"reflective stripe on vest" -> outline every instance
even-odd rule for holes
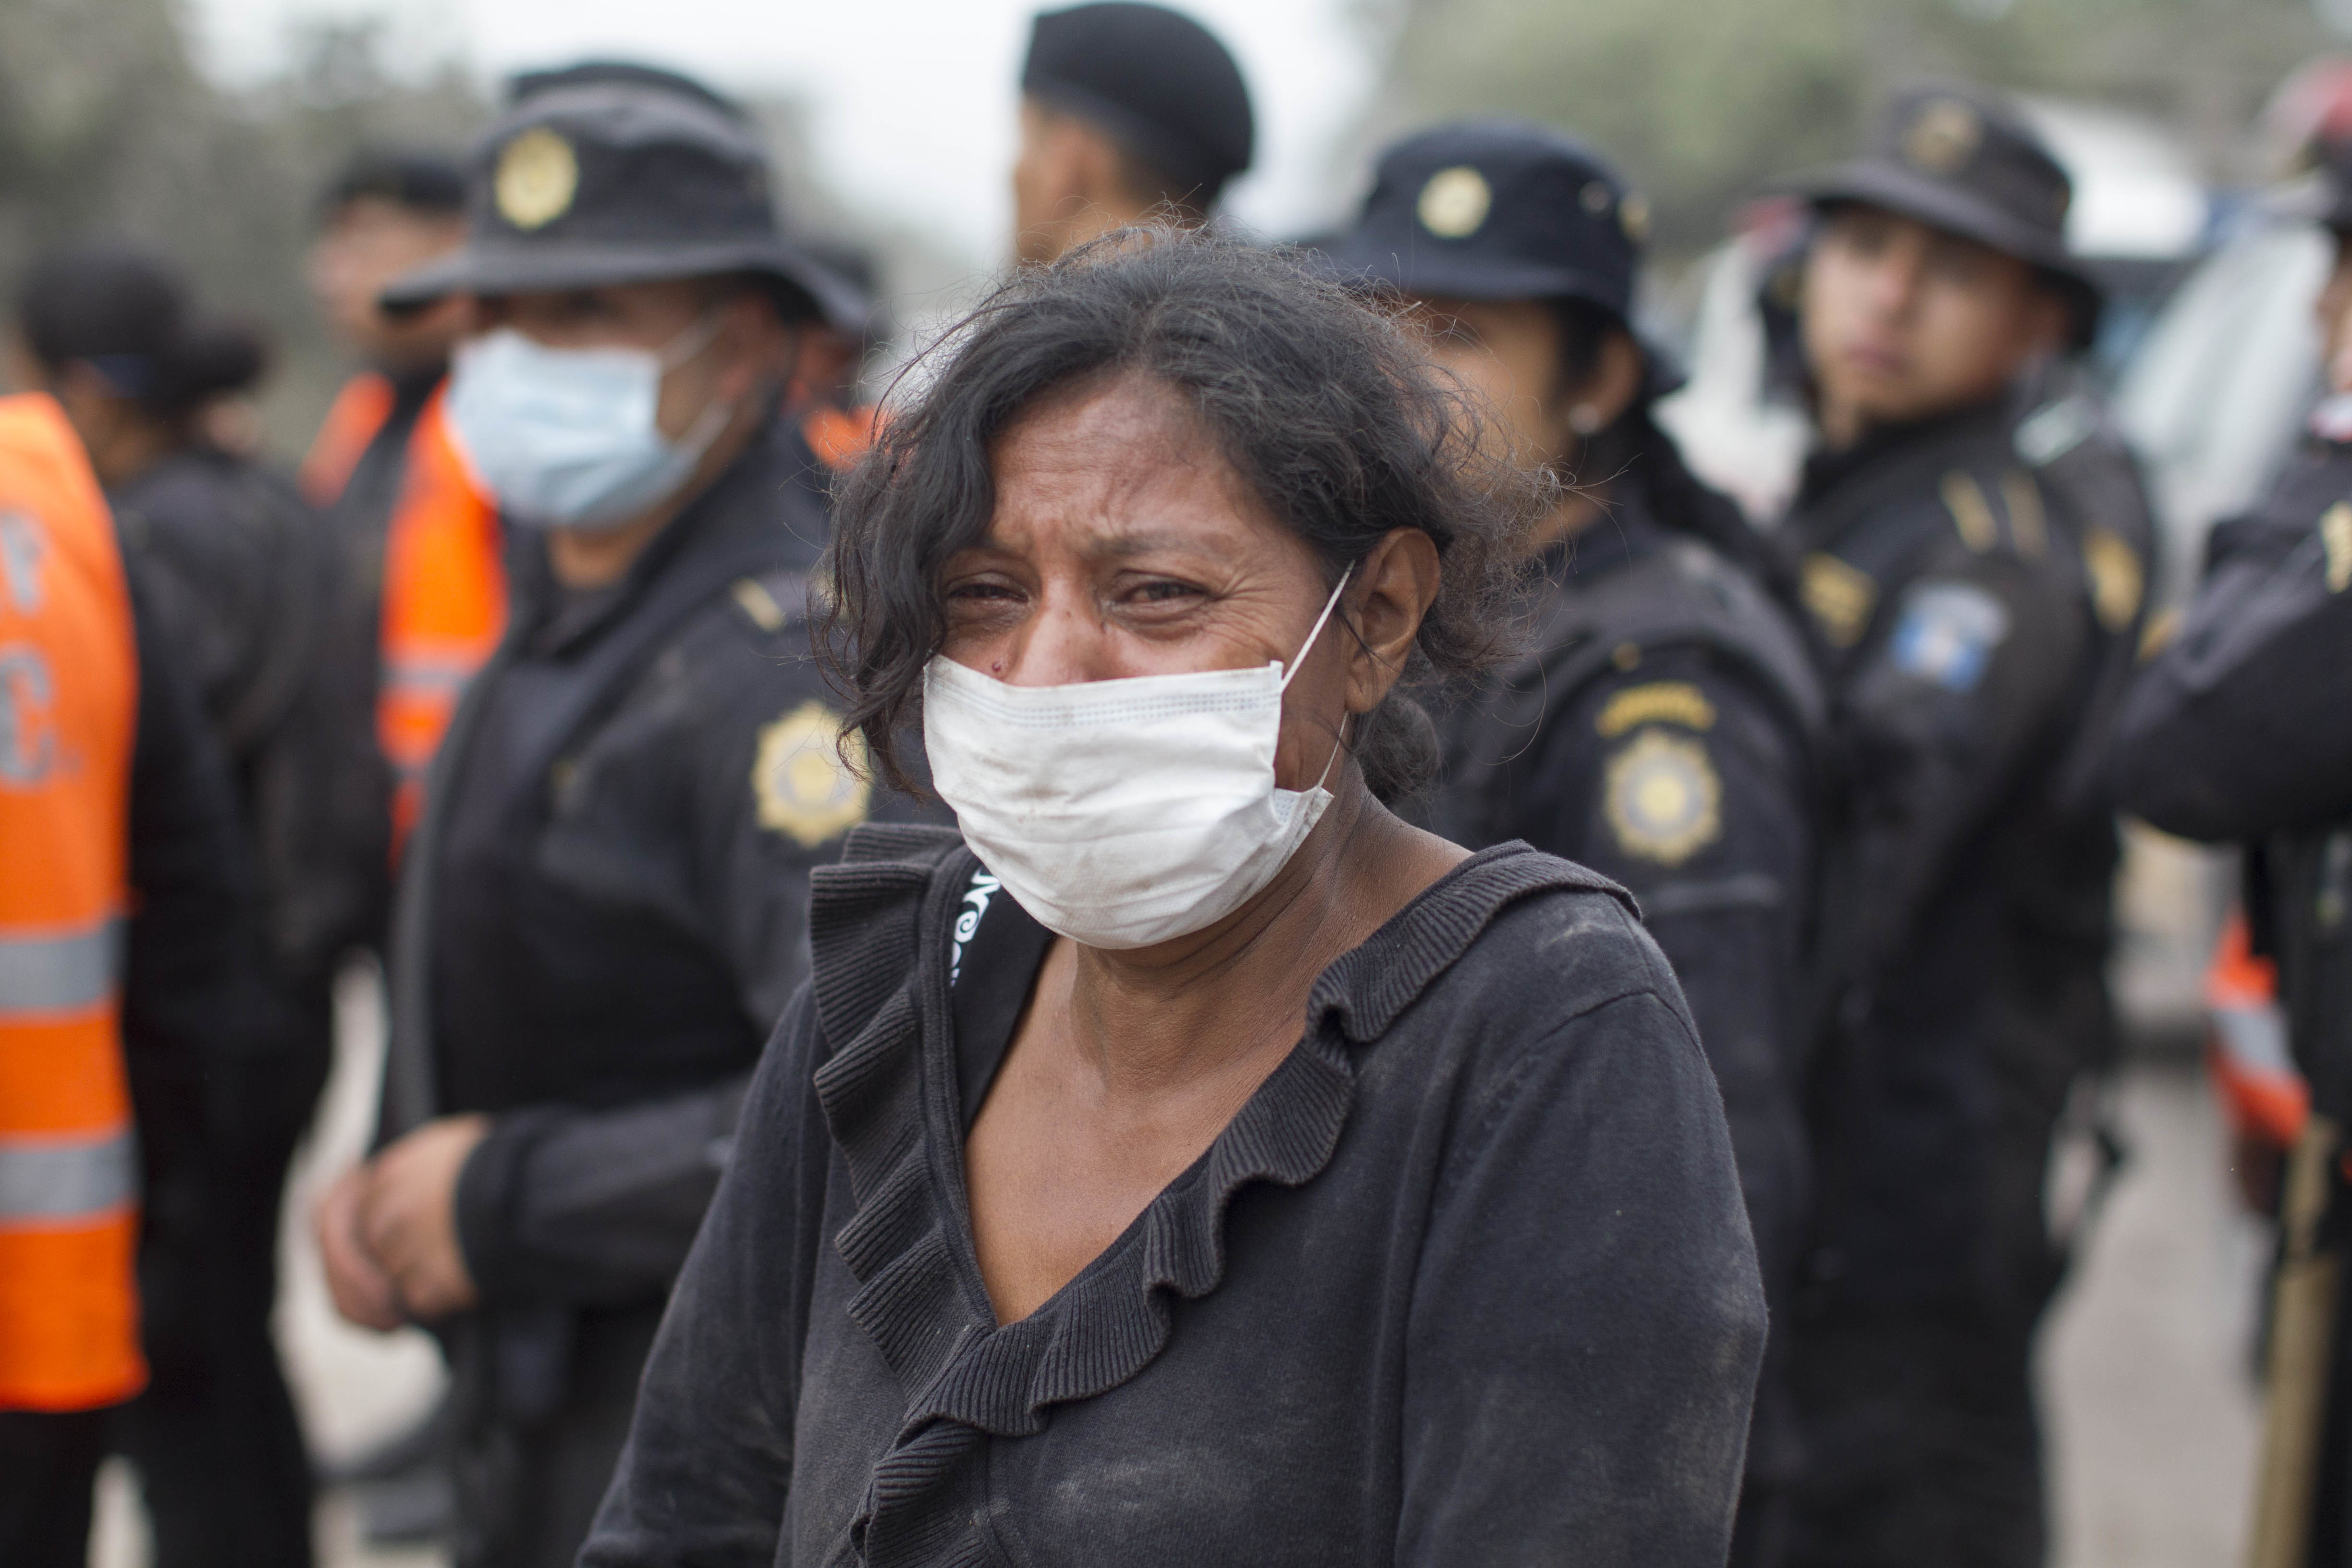
[[[505,629],[507,601],[502,531],[494,508],[483,496],[450,437],[444,407],[445,390],[436,392],[421,413],[409,445],[407,468],[387,535],[382,623],[383,675],[377,710],[379,744],[394,770],[394,834],[396,847],[415,823],[421,805],[423,779],[466,686],[495,650]]]
[[[50,1014],[96,1008],[110,999],[117,985],[121,939],[121,922],[110,920],[82,930],[51,934],[0,932],[0,1025],[16,1016]]]
[[[136,641],[112,522],[72,432],[50,400],[34,395],[0,400],[0,1409],[79,1410],[117,1404],[143,1384],[134,1277],[137,1163],[119,1031],[120,922],[128,905],[128,795],[137,705]]]
[[[110,1132],[47,1137],[23,1135],[0,1142],[0,1224],[79,1219],[131,1205],[136,1197],[137,1159],[135,1141],[128,1130]]]

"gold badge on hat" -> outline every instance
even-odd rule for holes
[[[1492,193],[1486,179],[1474,166],[1459,165],[1439,171],[1427,181],[1420,195],[1416,211],[1421,223],[1430,233],[1443,238],[1464,238],[1475,233],[1485,222],[1491,207]]]
[[[871,783],[862,775],[865,750],[862,737],[851,735],[846,750],[859,766],[854,771],[836,746],[843,716],[812,700],[761,730],[751,776],[759,825],[787,836],[811,849],[865,820],[870,806]]]
[[[500,152],[494,177],[494,197],[499,213],[518,229],[534,230],[562,216],[572,205],[579,183],[579,163],[569,142],[546,127],[533,127],[516,137]]]
[[[1702,742],[1647,728],[1614,753],[1606,766],[1604,786],[1605,811],[1620,848],[1627,854],[1670,866],[1678,865],[1720,836],[1722,784]]]
[[[1929,100],[1920,108],[1903,134],[1902,144],[1905,158],[1916,167],[1934,174],[1948,176],[1957,173],[1970,160],[1983,139],[1983,123],[1976,110],[1961,100],[1946,98]]]

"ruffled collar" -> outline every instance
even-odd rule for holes
[[[969,1225],[946,957],[960,901],[979,863],[949,829],[861,829],[842,865],[816,871],[811,897],[816,1008],[835,1053],[815,1073],[816,1095],[846,1164],[856,1209],[835,1244],[860,1288],[848,1310],[893,1372],[907,1403],[898,1436],[877,1464],[851,1536],[869,1568],[980,1563],[987,1557],[971,1507],[966,1468],[989,1436],[1024,1436],[1042,1430],[1050,1406],[1102,1395],[1141,1373],[1167,1343],[1175,1298],[1197,1299],[1218,1288],[1225,1267],[1223,1217],[1235,1194],[1257,1181],[1296,1187],[1315,1178],[1336,1150],[1354,1093],[1356,1050],[1373,1043],[1510,901],[1549,887],[1621,891],[1601,878],[1513,842],[1480,853],[1448,873],[1364,942],[1329,965],[1311,988],[1305,1035],[1202,1157],[1152,1200],[1121,1237],[1030,1317],[999,1327],[980,1275]]]

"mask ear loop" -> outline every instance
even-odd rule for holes
[[[722,300],[712,305],[698,321],[692,323],[655,354],[663,376],[697,357],[717,340],[724,325],[724,315],[728,301]],[[697,459],[717,440],[735,414],[735,404],[713,401],[697,417],[685,433],[669,445]]]
[[[1332,592],[1309,634],[1278,686],[1278,691],[1286,691],[1287,686],[1298,671],[1337,605],[1340,595],[1352,574],[1353,566],[1351,563]]]
[[[1343,574],[1306,640],[1278,685],[1278,692],[1285,691],[1299,669],[1337,605],[1340,595],[1352,574],[1352,562]],[[1347,721],[1352,715],[1343,713],[1341,725],[1327,763],[1314,788],[1320,789],[1324,787],[1344,745]]]

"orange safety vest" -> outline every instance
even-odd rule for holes
[[[837,473],[846,470],[869,449],[880,427],[879,407],[870,405],[846,411],[831,405],[820,405],[803,418],[801,430],[812,451],[827,468]]]
[[[446,388],[436,391],[418,418],[407,449],[405,470],[387,532],[380,626],[382,671],[377,710],[378,744],[394,769],[394,842],[403,843],[421,808],[424,777],[467,683],[495,650],[505,630],[508,602],[502,532],[495,507],[478,489],[450,437],[444,407]],[[392,410],[392,388],[381,375],[362,375],[348,384],[333,405],[303,467],[304,485],[321,505],[332,501]]]
[[[119,549],[108,509],[74,434],[50,398],[29,395],[0,398],[0,1409],[76,1412],[121,1403],[145,1384],[133,1268],[138,1224],[135,1140],[120,1036],[121,922],[128,910],[129,775],[136,727],[138,674],[135,636]]]

